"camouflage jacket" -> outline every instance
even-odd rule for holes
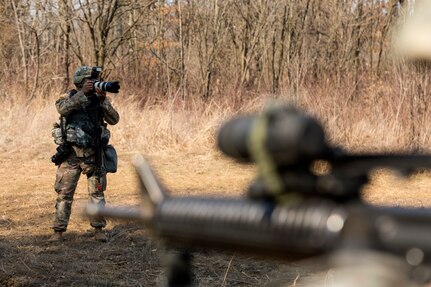
[[[86,96],[80,91],[72,96],[66,94],[61,97],[57,100],[55,104],[58,112],[63,116],[67,116],[69,114],[73,111],[78,109],[85,108],[90,102]],[[117,111],[113,107],[110,102],[107,96],[104,101],[101,103],[102,113],[104,119],[108,124],[113,125],[117,124],[119,120],[119,115]]]
[[[91,114],[94,110],[94,103],[95,97],[91,100],[80,91],[79,91],[74,94],[66,94],[60,97],[55,103],[57,110],[61,116],[65,117],[66,121],[64,128],[64,132],[66,133],[66,140],[74,145],[72,145],[75,152],[78,157],[91,156],[95,151],[89,145],[92,135],[87,133],[85,127],[80,125],[75,122],[69,122],[67,119],[71,117],[74,118],[75,113],[86,113]],[[107,97],[100,104],[100,124],[102,134],[101,135],[102,139],[107,143],[110,135],[109,131],[106,127],[105,121],[109,124],[114,125],[118,123],[119,119],[119,114],[113,107]],[[59,126],[57,129],[57,135],[59,132]],[[54,141],[56,141],[55,138],[53,131]]]

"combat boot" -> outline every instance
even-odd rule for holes
[[[49,238],[49,242],[60,242],[64,240],[63,235],[62,236],[63,232],[61,231],[55,231],[53,235]]]
[[[103,242],[107,242],[108,240],[107,236],[106,236],[101,227],[96,227],[95,229],[94,238],[96,241]]]

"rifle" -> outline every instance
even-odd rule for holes
[[[369,154],[352,154],[328,144],[322,127],[318,121],[291,107],[274,107],[262,114],[238,117],[226,123],[220,130],[218,136],[218,146],[227,155],[240,161],[257,164],[260,173],[251,185],[245,198],[171,197],[142,156],[135,156],[134,164],[139,177],[143,203],[139,209],[88,206],[86,211],[88,215],[132,219],[142,221],[160,238],[166,242],[184,246],[199,246],[220,248],[296,260],[343,250],[358,252],[372,251],[395,256],[401,260],[412,270],[412,274],[420,274],[415,279],[422,282],[430,279],[430,273],[423,272],[431,260],[431,209],[425,208],[379,207],[366,204],[361,198],[360,190],[367,182],[372,171],[379,168],[386,168],[400,172],[407,176],[431,167],[431,154],[395,154],[391,153]]]
[[[94,127],[91,131],[91,136],[93,140],[94,146],[95,157],[94,162],[96,166],[96,169],[94,173],[97,177],[97,188],[100,192],[103,189],[101,179],[103,175],[103,170],[102,172],[103,164],[103,157],[102,152],[103,154],[102,139],[102,131],[101,124],[103,124],[101,105],[99,99],[95,95],[90,98],[90,101],[94,101],[96,103],[94,111],[91,115],[91,120]]]

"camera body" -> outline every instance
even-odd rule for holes
[[[78,87],[82,86],[85,79],[90,79],[93,83],[93,89],[99,89],[102,91],[113,93],[118,93],[120,88],[119,81],[106,82],[100,81],[100,76],[102,72],[102,68],[100,67],[83,66],[78,68],[74,73],[73,78],[73,83]]]

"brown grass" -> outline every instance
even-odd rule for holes
[[[55,168],[49,159],[55,148],[50,135],[50,129],[57,116],[54,106],[55,95],[40,97],[29,103],[18,93],[3,97],[0,112],[0,162],[2,167],[0,177],[0,286],[152,286],[162,284],[164,276],[163,264],[166,252],[160,242],[149,237],[144,227],[132,222],[109,221],[107,230],[110,240],[107,244],[96,244],[88,233],[89,225],[80,215],[79,209],[87,200],[85,179],[81,179],[75,197],[74,210],[65,243],[52,245],[46,241],[51,233],[50,226],[54,208],[55,194],[53,187]],[[120,124],[111,128],[112,142],[119,152],[120,164],[118,173],[108,175],[107,204],[118,205],[136,205],[140,203],[131,157],[136,153],[145,153],[161,178],[174,194],[197,195],[240,196],[255,173],[254,167],[240,165],[224,157],[216,149],[214,143],[216,131],[222,122],[236,113],[260,110],[271,97],[259,96],[249,100],[237,101],[235,97],[206,101],[189,99],[185,101],[173,98],[160,102],[150,100],[140,101],[138,95],[125,96],[121,94],[112,98],[121,116]],[[389,117],[401,102],[370,98],[370,104],[358,103],[338,92],[326,97],[311,90],[304,90],[294,96],[287,91],[281,99],[305,107],[322,120],[331,140],[344,145],[351,150],[406,150],[408,139],[403,130],[408,120],[405,115]],[[194,264],[197,280],[201,286],[261,286],[281,281],[287,284],[300,286],[301,278],[312,271],[305,265],[266,261],[231,253],[200,251],[195,254]],[[401,181],[388,172],[380,171],[373,176],[373,183],[364,191],[365,199],[374,204],[413,206],[431,206],[431,200],[427,195],[431,183],[427,173],[419,174],[407,181]],[[425,144],[429,141],[428,128],[424,126],[419,141]]]

